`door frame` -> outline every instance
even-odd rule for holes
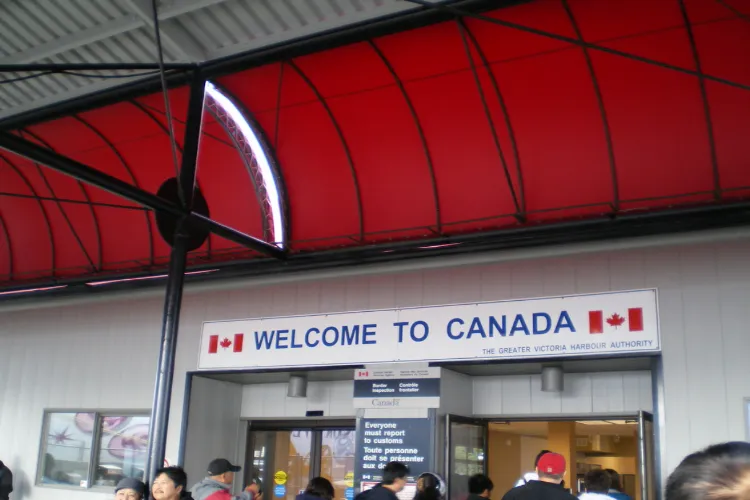
[[[643,449],[641,437],[643,422],[647,416],[655,426],[655,418],[653,413],[641,411],[623,412],[580,414],[536,414],[527,416],[521,415],[504,416],[495,414],[488,415],[465,416],[450,414],[446,414],[445,449],[444,461],[445,465],[445,481],[450,492],[450,422],[462,422],[485,426],[485,457],[484,466],[486,475],[489,462],[488,443],[489,424],[495,422],[521,422],[544,421],[580,421],[603,420],[633,420],[637,422],[638,428],[636,437],[638,444],[636,459],[638,463],[638,474],[642,476],[641,489],[643,489],[647,479],[644,473],[645,463],[643,459]],[[658,445],[659,437],[656,427],[652,427],[654,445],[652,449],[654,472],[654,479],[657,483],[655,489],[658,493],[660,487],[658,480],[660,459]],[[642,497],[646,500],[651,500],[646,497]]]
[[[446,484],[446,489],[449,497],[451,490],[451,433],[451,424],[456,423],[460,423],[479,426],[483,428],[483,440],[484,444],[483,448],[484,456],[483,465],[484,469],[482,473],[487,475],[489,457],[487,452],[488,448],[489,430],[489,420],[479,417],[473,417],[449,413],[445,415],[444,458],[444,465],[443,478]]]
[[[285,420],[253,419],[245,421],[247,431],[245,456],[243,470],[244,484],[248,484],[252,478],[253,464],[255,459],[253,455],[254,449],[253,432],[258,431],[275,432],[312,431],[310,453],[310,474],[308,481],[312,478],[320,475],[321,463],[321,454],[314,450],[322,450],[322,432],[329,430],[348,430],[356,433],[357,418],[346,418],[324,419],[289,419]],[[264,493],[268,493],[268,488],[272,486],[264,480],[263,487]],[[271,497],[263,495],[266,499]]]

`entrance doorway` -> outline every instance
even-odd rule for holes
[[[451,500],[462,500],[468,493],[468,478],[475,473],[486,473],[495,483],[492,500],[499,500],[526,473],[534,470],[534,460],[539,451],[547,449],[563,454],[568,462],[568,472],[565,478],[565,485],[574,495],[582,491],[584,474],[593,469],[612,469],[619,473],[622,489],[634,500],[651,500],[656,498],[653,422],[652,414],[641,412],[636,415],[612,417],[605,419],[577,418],[561,419],[478,419],[448,415],[446,475],[448,480]]]
[[[254,421],[249,423],[247,455],[244,471],[246,485],[255,477],[262,481],[265,500],[294,500],[297,495],[305,489],[310,479],[319,476],[327,478],[333,484],[335,492],[334,500],[351,500],[349,491],[353,488],[355,457],[355,420],[288,422],[276,422]]]

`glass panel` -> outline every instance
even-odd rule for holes
[[[41,467],[41,484],[58,484],[88,487],[88,475],[92,444],[94,436],[95,418],[95,413],[49,413],[47,417],[46,427],[47,433]]]
[[[100,443],[96,464],[94,482],[96,486],[114,487],[124,477],[144,478],[149,434],[149,416],[105,416],[101,418]]]
[[[331,481],[335,491],[334,500],[352,500],[353,496],[355,456],[355,430],[323,430],[321,445],[321,476]]]
[[[464,499],[468,494],[468,478],[474,474],[485,473],[485,425],[469,423],[450,421],[449,439],[449,474],[450,500],[457,500]]]
[[[312,437],[312,431],[303,430],[293,431],[253,431],[251,435],[253,464],[253,470],[248,472],[253,476],[261,478],[263,485],[263,500],[293,500],[307,486],[310,476]]]

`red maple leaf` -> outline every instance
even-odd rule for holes
[[[225,349],[232,345],[232,341],[227,338],[225,338],[220,342],[220,346]]]
[[[616,328],[620,326],[625,322],[625,318],[616,313],[614,313],[614,314],[606,319],[607,323],[612,326]]]

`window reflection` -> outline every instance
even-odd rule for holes
[[[91,413],[56,413],[48,414],[46,423],[47,435],[41,468],[41,483],[46,484],[57,484],[87,487],[87,483],[93,437],[95,414]]]
[[[144,478],[149,431],[149,417],[141,416],[102,416],[100,426],[100,444],[97,456],[95,476],[95,485],[113,487],[123,478],[132,477],[140,479]]]

